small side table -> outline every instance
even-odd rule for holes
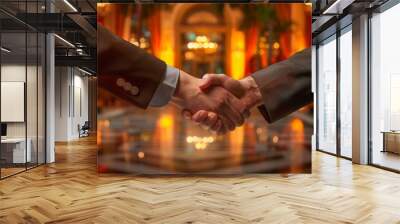
[[[380,133],[384,134],[383,135],[383,148],[382,152],[390,152],[398,154],[400,154],[400,131],[385,131]]]

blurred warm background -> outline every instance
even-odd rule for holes
[[[311,172],[311,137],[313,125],[312,104],[273,124],[267,124],[256,109],[246,124],[225,136],[214,136],[192,123],[181,119],[180,109],[172,105],[159,109],[141,110],[121,100],[104,90],[100,89],[98,99],[99,116],[98,120],[99,172],[116,171],[132,173],[160,174],[171,173],[212,173],[223,174],[292,172],[296,173]],[[206,73],[224,73],[234,78],[239,79],[269,65],[285,59],[298,51],[311,46],[311,6],[306,4],[134,4],[120,4],[98,3],[98,21],[117,35],[157,56],[169,64],[198,77]]]

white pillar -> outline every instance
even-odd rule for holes
[[[313,100],[314,104],[313,111],[314,116],[313,119],[313,133],[311,141],[312,141],[312,150],[316,150],[316,139],[317,134],[316,132],[318,123],[317,125],[317,122],[316,118],[317,116],[317,111],[316,107],[318,106],[317,103],[316,94],[317,96],[316,87],[316,73],[317,75],[316,66],[316,46],[314,45],[312,45],[312,88],[313,96],[314,94]]]
[[[72,106],[71,108],[72,102],[72,85],[71,85],[73,77],[72,76],[72,68],[63,66],[63,67],[60,66],[55,69],[56,76],[55,79],[55,127],[55,141],[68,141],[72,139],[72,132],[71,128],[72,122]]]
[[[46,163],[51,163],[55,161],[55,147],[54,143],[55,123],[55,43],[53,34],[47,34],[46,39],[46,61],[47,65],[46,70],[46,126]]]
[[[55,146],[54,142],[55,126],[55,43],[54,34],[50,33],[46,35],[46,95],[46,163],[50,163],[55,162]],[[46,12],[54,12],[54,5],[50,1],[46,1]]]
[[[365,14],[353,20],[352,29],[352,49],[353,55],[352,61],[353,66],[352,93],[353,97],[352,102],[352,159],[354,163],[363,164],[368,164],[368,15]]]

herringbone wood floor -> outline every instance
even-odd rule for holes
[[[154,178],[125,176],[114,174],[96,174],[96,147],[94,138],[87,138],[81,141],[57,145],[57,163],[40,167],[10,178],[0,181],[0,223],[155,223],[332,223],[400,223],[400,175],[381,170],[373,167],[353,165],[348,161],[318,152],[313,153],[313,175],[292,175],[288,177],[277,175],[249,175],[237,177],[163,177]]]

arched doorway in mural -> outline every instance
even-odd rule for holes
[[[177,18],[175,25],[176,45],[175,58],[176,66],[197,77],[201,77],[204,73],[228,73],[227,69],[229,66],[228,54],[229,50],[230,30],[230,23],[226,19],[227,9],[224,5],[206,4],[190,4]]]

